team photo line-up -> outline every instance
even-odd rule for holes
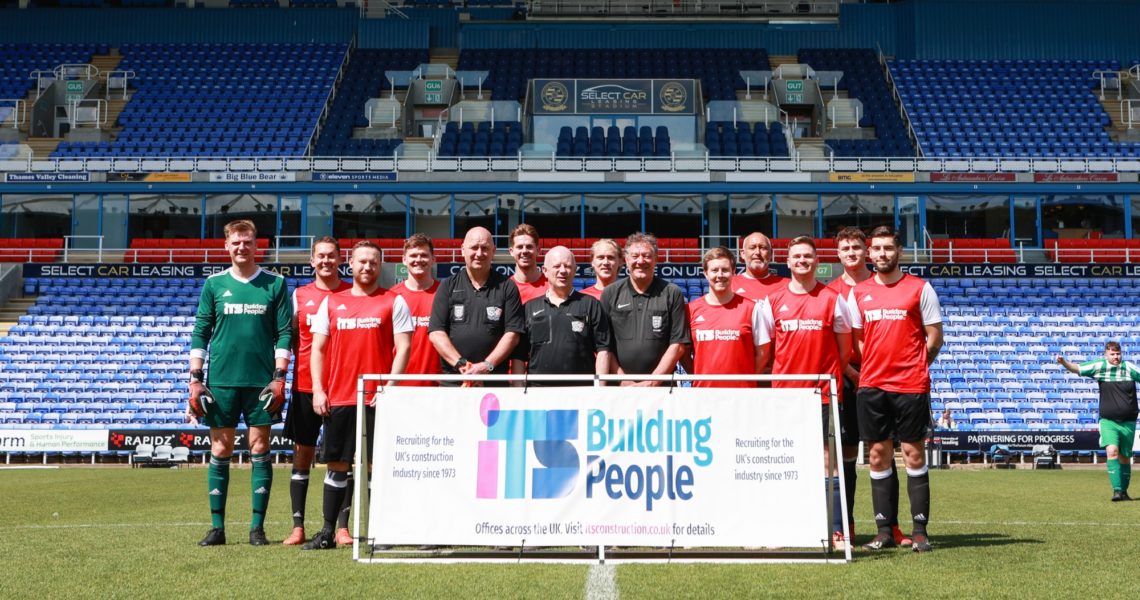
[[[832,476],[827,484],[836,501],[832,526],[832,547],[847,547],[838,501],[845,503],[852,539],[859,441],[868,447],[872,506],[877,534],[862,547],[871,552],[901,546],[923,553],[934,549],[927,532],[931,495],[925,447],[931,428],[929,367],[943,346],[941,306],[931,284],[899,269],[902,245],[898,230],[883,225],[868,233],[850,226],[835,235],[843,274],[826,285],[816,280],[818,259],[813,238],[797,237],[787,245],[788,279],[769,271],[773,242],[759,231],[742,238],[737,255],[722,246],[705,251],[701,261],[709,292],[687,303],[679,287],[657,276],[658,241],[651,233],[633,233],[623,243],[601,238],[590,248],[595,284],[575,291],[576,258],[564,245],[546,249],[540,265],[540,237],[533,224],[518,225],[507,239],[516,270],[508,276],[491,268],[496,250],[492,232],[478,226],[467,231],[462,244],[463,268],[437,281],[433,240],[414,233],[402,246],[407,278],[388,290],[380,285],[381,249],[371,241],[359,241],[350,251],[351,284],[340,279],[341,248],[334,237],[320,237],[311,244],[310,259],[315,279],[289,294],[284,278],[257,266],[257,227],[249,220],[235,220],[223,229],[231,267],[209,277],[202,288],[191,344],[187,419],[211,428],[207,485],[212,527],[199,545],[226,544],[225,515],[236,428],[243,419],[249,430],[252,509],[249,543],[268,545],[264,524],[273,478],[269,454],[270,426],[281,421],[288,368],[293,361],[292,398],[283,427],[295,445],[290,487],[293,527],[283,544],[321,550],[353,543],[348,527],[357,437],[357,384],[360,374],[471,375],[466,381],[404,381],[398,385],[510,385],[476,377],[500,373],[548,375],[669,375],[679,367],[693,375],[830,374],[843,383],[837,397],[844,490]],[[1101,445],[1106,448],[1113,501],[1127,500],[1140,369],[1121,359],[1120,345],[1110,342],[1102,360],[1075,365],[1059,355],[1056,361],[1072,372],[1097,379],[1101,387]],[[309,539],[304,527],[310,470],[316,459],[325,464],[321,529]],[[901,446],[913,532],[904,535],[898,523],[900,479],[895,467],[895,443]],[[819,386],[824,440],[828,437],[831,391],[822,383],[772,381],[771,387]],[[367,438],[371,446],[376,382],[365,388]],[[694,381],[693,386],[766,386],[746,381]],[[631,380],[620,385],[655,386],[669,383]],[[623,260],[628,277],[617,277]]]

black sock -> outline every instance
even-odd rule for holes
[[[294,527],[303,527],[305,514],[310,472],[308,469],[293,469],[290,481],[290,490],[293,524]]]
[[[891,527],[896,527],[899,525],[898,516],[900,485],[897,469],[892,466],[890,480],[890,496],[889,513],[885,513],[889,519]]]
[[[918,470],[908,469],[908,492],[914,529],[913,535],[926,535],[926,527],[929,519],[930,503],[930,491],[928,469],[924,466]]]
[[[856,491],[857,479],[856,460],[843,461],[843,470],[845,481],[845,500],[849,522],[854,522],[854,506]]]
[[[331,531],[336,527],[337,518],[347,490],[348,473],[329,471],[324,482],[324,497],[323,508],[324,528]]]
[[[347,481],[346,490],[340,506],[337,518],[337,528],[348,528],[348,520],[352,504],[354,489],[354,477],[353,473],[349,472]]]
[[[891,534],[890,508],[891,504],[891,472],[881,472],[871,471],[871,491],[875,522],[879,533]]]

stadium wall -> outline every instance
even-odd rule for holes
[[[876,48],[900,58],[957,59],[1116,59],[1128,65],[1140,58],[1140,37],[1134,35],[1134,23],[1140,21],[1140,3],[1123,0],[915,0],[888,4],[842,4],[839,23],[772,24],[759,22],[711,23],[528,23],[470,22],[463,25],[459,40],[462,48],[594,48],[763,47],[772,55],[791,55],[804,48],[857,47]]]
[[[425,21],[400,21],[384,19],[360,20],[357,25],[357,46],[361,48],[384,49],[407,49],[430,48],[431,44],[430,30],[432,25]]]
[[[913,31],[915,59],[1117,59],[1129,65],[1140,59],[1140,41],[1135,25],[1140,19],[1140,3],[1129,0],[914,0],[898,5],[901,14],[900,31],[908,28]],[[913,21],[908,21],[909,13],[913,11]],[[912,58],[904,53],[899,53],[901,58]]]
[[[0,39],[10,43],[100,43],[114,45],[130,43],[345,43],[351,38],[359,19],[356,9],[227,10],[174,10],[168,9],[86,10],[37,8],[33,10],[0,9]]]

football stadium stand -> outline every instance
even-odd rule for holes
[[[313,154],[317,156],[374,156],[391,155],[402,143],[399,126],[386,133],[390,137],[378,138],[364,138],[354,137],[354,129],[370,127],[365,106],[370,99],[379,98],[392,91],[391,84],[384,74],[385,70],[411,70],[429,60],[427,50],[396,50],[359,48],[352,52],[327,119],[321,129]],[[398,115],[393,121],[401,120]]]
[[[499,100],[520,100],[525,98],[528,80],[540,78],[641,79],[666,78],[692,78],[701,80],[705,98],[711,100],[736,100],[736,91],[745,89],[745,82],[739,75],[740,71],[769,69],[769,57],[763,49],[742,48],[668,49],[631,48],[614,50],[578,49],[465,49],[460,55],[458,70],[483,70],[491,72],[485,86],[493,91],[493,98]]]
[[[62,142],[54,154],[60,157],[143,156],[198,157],[255,156],[299,156],[307,153],[320,117],[346,55],[347,46],[327,44],[247,44],[225,45],[201,44],[134,44],[121,47],[123,58],[116,69],[133,73],[136,88],[117,119],[122,129],[113,141]]]
[[[896,60],[890,62],[891,72],[924,153],[928,156],[977,157],[1085,157],[1140,156],[1140,144],[1114,142],[1106,130],[1112,121],[1094,92],[1098,85],[1091,76],[1098,71],[1120,71],[1121,65],[1117,61],[1065,60]]]
[[[1079,432],[1087,439],[1096,428],[1095,385],[1055,366],[1053,356],[1096,357],[1109,337],[1135,350],[1140,313],[1131,297],[1140,285],[1140,94],[1138,3],[1106,0],[1101,13],[1078,1],[1050,3],[1067,18],[1027,19],[1024,0],[950,2],[782,3],[804,20],[781,21],[765,2],[631,2],[525,3],[497,0],[375,2],[230,0],[187,5],[180,0],[35,0],[31,4],[0,0],[0,299],[25,294],[0,317],[0,429],[176,429],[184,426],[186,356],[201,277],[229,262],[218,237],[226,220],[251,217],[269,245],[258,250],[258,260],[285,266],[292,287],[309,239],[333,234],[346,250],[365,236],[378,236],[388,272],[401,260],[403,236],[420,230],[434,236],[439,264],[461,264],[460,238],[469,226],[487,226],[500,242],[518,222],[537,225],[546,248],[564,244],[583,265],[596,238],[647,229],[659,235],[662,271],[690,300],[709,289],[699,271],[702,251],[755,230],[772,233],[776,266],[785,261],[790,237],[814,236],[825,272],[837,273],[834,233],[841,226],[895,225],[904,233],[907,262],[927,276],[943,298],[947,346],[933,368],[933,410],[948,410],[962,432]],[[536,111],[534,80],[631,82],[638,92],[658,93],[649,79],[683,79],[688,101],[567,111],[566,94]],[[60,109],[70,109],[75,80],[83,94],[101,107],[95,127],[61,127]],[[967,461],[993,459],[993,447],[952,448]],[[1093,446],[1062,457],[1098,460]]]
[[[186,354],[201,280],[176,278],[42,278],[25,280],[25,291],[37,300],[0,341],[0,427],[101,427],[105,426],[164,427],[182,422]],[[1140,310],[1131,305],[1131,293],[1140,290],[1140,282],[1126,277],[1077,281],[1061,279],[932,278],[945,308],[947,350],[932,368],[933,410],[951,409],[959,429],[967,431],[1089,430],[1097,424],[1093,382],[1066,377],[1052,362],[1054,355],[1095,356],[1105,335],[1132,347],[1139,343]],[[709,289],[703,278],[674,279],[689,300]],[[93,364],[99,364],[102,376],[93,382],[88,375]],[[580,288],[594,284],[589,277],[574,280]]]

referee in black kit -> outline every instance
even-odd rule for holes
[[[441,282],[434,299],[429,324],[429,338],[439,354],[443,373],[449,375],[459,374],[480,375],[505,372],[505,364],[524,331],[525,325],[517,286],[507,277],[491,269],[495,248],[491,234],[486,228],[476,227],[467,232],[462,246],[465,268]],[[459,386],[460,382],[440,382],[445,386]]]
[[[687,308],[683,295],[677,286],[655,275],[658,248],[656,239],[652,234],[634,233],[627,238],[624,250],[628,277],[606,287],[602,294],[601,302],[611,322],[613,352],[606,352],[608,364],[611,356],[617,363],[607,365],[610,371],[619,374],[642,374],[671,375],[692,339]],[[658,381],[623,381],[621,385],[657,386],[663,383]]]
[[[577,266],[572,252],[564,246],[556,246],[546,253],[543,270],[549,286],[545,294],[526,303],[523,310],[526,323],[526,334],[523,338],[524,354],[530,358],[525,371],[533,375],[565,375],[606,374],[608,362],[606,355],[610,342],[610,323],[599,301],[572,289]],[[593,385],[590,381],[563,382],[543,381],[530,381],[528,385]],[[512,360],[512,373],[524,372],[523,360]]]

